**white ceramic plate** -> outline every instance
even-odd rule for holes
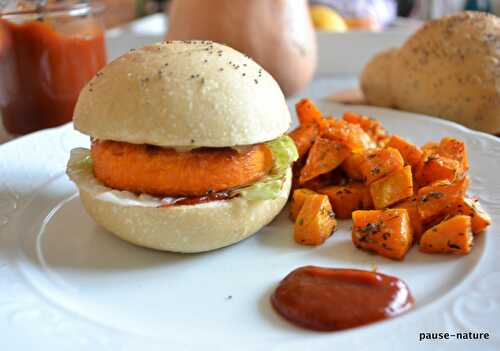
[[[139,248],[121,241],[94,224],[80,204],[75,187],[67,178],[64,172],[69,150],[75,146],[88,144],[89,139],[71,130],[71,125],[26,136],[0,147],[0,350],[278,350],[496,350],[500,349],[499,329],[500,309],[500,237],[498,232],[500,220],[500,140],[438,119],[383,109],[322,104],[321,109],[336,114],[346,109],[359,111],[381,119],[391,132],[398,133],[419,144],[448,135],[464,139],[469,147],[471,170],[471,192],[477,194],[494,221],[488,232],[478,237],[473,252],[465,257],[421,254],[414,247],[402,263],[358,251],[350,242],[350,221],[341,222],[339,231],[321,247],[313,248],[296,245],[292,238],[292,225],[287,218],[287,211],[256,235],[236,245],[210,253],[187,255],[165,253]],[[365,327],[337,333],[318,333],[299,329],[282,320],[271,308],[268,297],[279,280],[296,267],[308,264],[369,269],[376,265],[381,272],[398,276],[408,283],[416,300],[415,308],[404,316]],[[460,341],[418,342],[420,332],[490,332],[489,341]]]

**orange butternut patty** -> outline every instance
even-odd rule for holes
[[[93,141],[91,148],[93,167],[95,177],[108,187],[119,190],[126,190],[136,193],[145,193],[157,196],[202,196],[211,191],[217,192],[250,184],[262,178],[271,170],[273,163],[272,153],[268,147],[263,144],[251,146],[241,152],[228,148],[201,148],[186,152],[178,152],[173,149],[153,146],[144,144],[140,145],[113,141]]]

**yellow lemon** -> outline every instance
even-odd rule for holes
[[[310,12],[313,23],[316,29],[320,30],[336,32],[345,32],[348,28],[346,23],[342,17],[336,12],[330,8],[326,6],[319,5],[315,5],[310,7]]]

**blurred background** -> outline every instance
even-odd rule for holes
[[[402,17],[409,17],[424,20],[440,17],[449,14],[465,9],[488,11],[496,14],[500,14],[500,0],[384,0],[380,1],[374,0],[313,0],[309,1],[311,5],[324,5],[329,7],[345,18],[368,18],[368,23],[372,21],[387,25],[394,19],[396,15]],[[138,18],[158,12],[168,11],[171,0],[102,0],[109,7],[106,16],[106,23],[108,27],[118,26],[134,19]]]
[[[425,20],[439,17],[465,9],[485,11],[500,14],[500,0],[309,0],[311,6],[320,5],[327,6],[344,18],[349,20],[356,19],[366,19],[364,30],[374,23],[378,25],[390,25],[396,16],[407,18],[407,17]],[[116,27],[145,16],[160,12],[168,12],[172,0],[99,0],[106,5],[105,21],[107,29]],[[16,0],[0,0],[0,9],[17,2]],[[48,3],[55,3],[68,2],[64,0],[49,0]],[[359,23],[352,22],[352,28],[359,28]],[[92,2],[88,0],[79,2]],[[363,22],[360,27],[363,28]]]

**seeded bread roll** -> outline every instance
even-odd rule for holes
[[[74,124],[76,129],[95,138],[168,147],[222,147],[262,143],[276,138],[286,132],[292,120],[282,92],[273,77],[251,59],[229,47],[209,41],[172,41],[151,45],[125,54],[101,70],[87,85],[80,94],[74,113]]]
[[[134,156],[132,167],[120,157],[111,162],[109,157],[101,160],[87,149],[79,148],[72,150],[67,169],[68,176],[77,186],[83,206],[95,222],[122,239],[141,246],[162,250],[187,253],[213,250],[236,243],[257,232],[277,216],[286,203],[291,187],[291,163],[296,159],[294,142],[283,136],[292,121],[282,92],[272,77],[249,58],[231,48],[208,41],[175,41],[152,45],[127,53],[102,69],[80,94],[74,113],[74,124],[76,129],[96,139],[132,144],[146,144],[145,148],[119,147],[110,151],[119,156],[123,153]],[[227,175],[242,170],[253,173],[247,163],[238,163],[233,151],[225,154],[212,148],[230,147],[238,151],[248,149],[244,145],[265,143],[268,156],[254,162],[273,165],[247,182],[231,184],[225,180],[217,191],[227,196],[222,200],[210,197],[215,191],[204,176],[208,173],[218,181]],[[110,167],[107,177],[127,175],[136,186],[133,190],[114,182],[108,188],[97,165],[104,162]],[[171,189],[155,193],[146,186],[149,180],[157,180],[163,172],[176,174]],[[175,192],[194,179],[201,190],[190,197],[184,192]],[[149,157],[165,147],[174,149],[169,151],[172,159],[156,159],[151,163]],[[196,158],[181,157],[181,153],[203,147]],[[136,151],[146,149],[144,154]]]
[[[361,86],[368,103],[379,106],[389,106],[404,110],[437,116],[457,122],[474,129],[496,134],[500,133],[500,49],[500,19],[493,15],[477,12],[464,12],[429,22],[414,34],[400,49],[379,55],[372,59],[364,69],[361,79]]]

